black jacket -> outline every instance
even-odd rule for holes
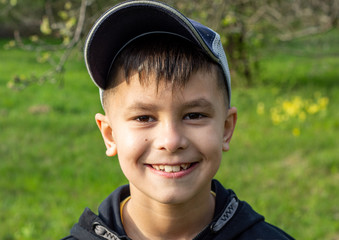
[[[258,239],[262,240],[287,239],[294,239],[278,228],[264,221],[264,217],[255,212],[246,202],[240,201],[232,190],[226,190],[217,180],[212,180],[212,189],[216,194],[216,203],[214,216],[212,222],[193,239],[195,240],[206,239],[223,240],[251,240]],[[73,226],[70,236],[63,238],[63,240],[85,239],[92,240],[106,239],[113,240],[131,240],[126,234],[123,227],[120,216],[120,202],[130,195],[128,184],[118,188],[103,201],[99,208],[99,216],[95,215],[90,209],[86,208],[80,218],[78,223]]]

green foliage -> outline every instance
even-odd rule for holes
[[[238,109],[238,121],[230,152],[224,154],[223,162],[217,177],[226,187],[234,189],[240,198],[248,202],[270,222],[279,226],[298,239],[339,239],[339,195],[338,191],[339,169],[338,157],[339,113],[337,107],[339,103],[338,70],[338,46],[333,44],[339,36],[338,30],[322,35],[277,45],[270,46],[261,53],[262,63],[261,71],[256,85],[246,88],[237,85],[238,78],[233,74],[233,103]],[[0,54],[4,60],[0,66],[0,124],[1,128],[0,141],[0,154],[1,158],[0,171],[0,218],[2,222],[0,229],[0,239],[59,239],[67,234],[86,206],[95,211],[102,200],[119,185],[126,183],[116,158],[106,158],[105,147],[94,121],[94,114],[101,110],[97,89],[91,81],[86,71],[80,52],[72,51],[71,60],[66,64],[64,87],[48,83],[41,85],[32,83],[22,90],[8,88],[7,83],[17,75],[21,79],[32,74],[39,76],[49,68],[48,62],[35,63],[36,55],[16,48],[4,49],[3,46],[9,41],[1,41]],[[328,99],[325,112],[319,112],[313,115],[307,113],[307,119],[300,126],[300,136],[295,136],[288,125],[275,125],[272,121],[269,109],[279,106],[285,102],[293,102],[297,96],[301,101],[319,104],[323,98]],[[258,103],[263,104],[265,111],[258,113]]]
[[[50,7],[55,10],[55,13],[53,12],[52,16],[43,16],[42,21],[40,25],[40,30],[42,34],[46,35],[50,35],[53,33],[54,37],[61,38],[62,40],[62,44],[66,46],[70,43],[71,39],[73,36],[75,31],[75,27],[77,23],[77,17],[79,14],[77,10],[78,6],[74,9],[70,1],[66,1],[63,7],[57,7],[61,4],[55,4],[56,6]],[[54,19],[54,23],[50,23],[50,19]]]
[[[306,5],[301,1],[296,1],[293,5],[288,1],[272,0],[244,1],[200,0],[196,1],[186,0],[165,0],[165,2],[176,7],[188,16],[205,24],[220,33],[222,42],[227,52],[228,59],[233,71],[243,78],[243,83],[249,86],[257,80],[254,76],[259,67],[258,51],[261,47],[274,41],[287,40],[328,30],[337,26],[338,18],[339,4],[334,4],[334,0],[315,0]],[[0,23],[5,24],[5,30],[8,26],[14,32],[16,42],[9,42],[8,47],[18,45],[23,48],[36,51],[35,43],[39,43],[45,50],[50,52],[43,57],[50,56],[44,61],[50,61],[60,51],[65,51],[64,56],[59,56],[60,61],[55,68],[52,63],[49,75],[27,77],[26,83],[35,81],[42,82],[56,74],[62,74],[64,64],[68,58],[69,50],[76,47],[81,48],[82,39],[87,33],[99,13],[103,14],[104,10],[123,1],[117,0],[106,1],[102,0],[92,1],[83,0],[75,1],[64,0],[60,1],[36,1],[32,4],[25,1],[9,0],[0,0],[0,6],[4,6],[4,10],[0,11]],[[31,43],[26,45],[21,42],[20,33],[34,32],[30,35]],[[58,39],[60,44],[49,45],[44,41],[46,37]],[[20,25],[19,30],[13,25]],[[28,27],[23,27],[27,23]]]

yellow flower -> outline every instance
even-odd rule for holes
[[[65,3],[64,7],[66,10],[70,10],[72,6],[72,3],[69,1]]]
[[[40,29],[43,34],[47,35],[51,34],[52,31],[50,27],[49,20],[47,17],[43,17],[42,22],[40,26]]]
[[[67,29],[71,29],[76,23],[76,18],[75,17],[71,17],[69,20],[68,19],[65,25],[65,26]]]
[[[227,15],[223,20],[222,22],[223,26],[227,26],[232,24],[236,22],[236,18],[235,17],[231,15]]]
[[[298,119],[302,122],[304,122],[306,119],[306,113],[303,111],[298,114]]]
[[[272,122],[276,125],[281,123],[290,121],[290,120],[294,121],[296,120],[300,122],[304,122],[308,115],[313,115],[326,110],[329,103],[329,97],[322,97],[320,92],[316,92],[313,99],[303,99],[298,96],[296,96],[290,99],[285,100],[279,99],[276,100],[276,106],[270,109],[271,117]],[[258,103],[257,108],[257,114],[263,113],[264,109],[263,103]],[[292,134],[296,136],[300,134],[300,128],[295,128]]]
[[[277,109],[276,108],[272,108],[274,109],[271,109],[271,116],[272,122],[276,125],[277,125],[283,121],[283,116],[280,114],[279,113]]]
[[[68,17],[68,13],[66,11],[62,10],[58,12],[59,17],[63,20],[66,20]]]
[[[63,39],[63,44],[66,45],[70,43],[70,38],[67,36],[66,35]]]
[[[36,35],[32,35],[31,37],[30,35],[30,40],[33,42],[37,42],[39,39],[40,38]]]
[[[310,114],[315,114],[316,113],[320,111],[318,110],[320,110],[318,105],[316,104],[312,104],[307,107],[307,112]]]
[[[17,0],[11,0],[9,1],[11,6],[16,6],[17,4]]]
[[[299,106],[294,104],[293,102],[289,101],[284,101],[282,105],[283,109],[289,117],[290,116],[296,116],[297,112],[298,114]]]
[[[10,47],[14,47],[16,44],[14,40],[12,40],[8,42],[8,46]]]
[[[294,107],[295,105],[295,108],[299,110],[300,109],[302,108],[304,104],[302,99],[298,96],[296,96],[295,98],[294,96],[293,102],[292,100]]]
[[[257,104],[257,114],[259,115],[263,115],[265,111],[265,107],[264,103],[260,102]]]
[[[37,61],[40,63],[44,63],[48,61],[50,59],[51,55],[49,52],[46,52],[44,53],[37,58]]]
[[[295,128],[292,130],[292,134],[296,137],[300,135],[300,129],[299,128]]]
[[[8,81],[7,83],[7,87],[11,89],[12,88],[14,87],[14,82],[12,81]]]
[[[320,109],[322,110],[326,110],[327,106],[329,102],[329,98],[326,97],[322,97],[318,99],[318,104]]]

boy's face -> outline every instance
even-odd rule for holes
[[[111,157],[117,153],[122,170],[129,181],[132,197],[139,196],[145,201],[151,200],[167,204],[176,204],[186,202],[197,197],[202,194],[209,194],[211,181],[218,169],[222,158],[222,151],[229,150],[229,143],[236,123],[236,108],[227,109],[222,92],[218,89],[216,77],[216,73],[212,72],[207,73],[201,71],[192,75],[184,88],[172,89],[172,84],[161,81],[157,88],[155,81],[145,85],[140,85],[138,74],[133,75],[128,84],[123,78],[123,73],[118,76],[120,84],[114,89],[114,93],[109,96],[106,112],[107,116],[96,114],[97,123],[102,133],[107,149],[106,154]]]

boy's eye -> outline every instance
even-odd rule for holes
[[[146,122],[151,122],[155,121],[155,119],[149,116],[145,115],[146,116],[142,116],[136,117],[136,121],[141,122],[143,122],[148,123]]]
[[[184,118],[185,120],[200,119],[206,117],[204,114],[198,113],[189,113],[185,115]]]

